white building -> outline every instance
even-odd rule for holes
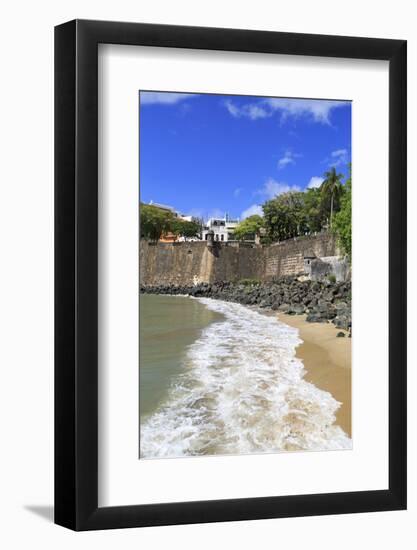
[[[240,222],[240,219],[234,220],[229,218],[227,212],[223,218],[210,218],[203,227],[201,237],[186,238],[182,236],[178,238],[173,236],[171,233],[161,238],[161,241],[165,242],[180,241],[178,242],[189,241],[207,240],[207,235],[209,231],[214,231],[214,241],[226,242],[229,241],[234,240],[234,230]],[[199,222],[199,220],[193,216],[189,215],[184,215],[175,210],[172,206],[156,203],[150,200],[149,205],[153,206],[171,213],[180,220]]]
[[[203,228],[202,235],[202,240],[207,240],[207,235],[209,231],[214,231],[214,241],[226,242],[234,239],[234,230],[238,224],[239,220],[230,220],[227,214],[224,218],[210,218],[206,224]]]

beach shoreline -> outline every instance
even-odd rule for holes
[[[352,438],[351,389],[351,340],[348,336],[348,332],[337,329],[330,323],[308,323],[305,315],[290,315],[279,312],[278,317],[279,321],[299,330],[300,338],[303,342],[296,348],[296,356],[303,361],[306,372],[304,379],[321,389],[329,392],[338,401],[342,403],[336,414],[336,423],[345,431],[348,436]],[[344,333],[345,337],[336,337],[339,331]]]

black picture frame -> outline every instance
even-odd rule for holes
[[[210,28],[205,28],[97,21],[74,20],[55,27],[55,523],[76,530],[86,530],[333,514],[406,509],[406,113],[406,40],[396,40]],[[196,49],[380,60],[389,61],[389,488],[384,490],[191,502],[110,507],[98,507],[98,287],[98,43]]]

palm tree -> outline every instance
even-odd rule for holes
[[[320,187],[322,194],[329,196],[330,194],[330,228],[332,227],[332,223],[334,204],[334,198],[339,197],[342,192],[343,186],[340,180],[343,178],[343,174],[337,174],[334,165],[331,169],[324,174],[325,178]]]

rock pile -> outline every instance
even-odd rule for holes
[[[333,323],[336,328],[351,331],[351,282],[341,282],[300,280],[294,277],[285,277],[275,281],[262,283],[250,280],[245,280],[238,282],[226,282],[202,283],[195,286],[176,286],[172,285],[144,286],[140,288],[141,293],[156,294],[185,295],[211,298],[280,311],[291,315],[306,314],[307,322]]]

